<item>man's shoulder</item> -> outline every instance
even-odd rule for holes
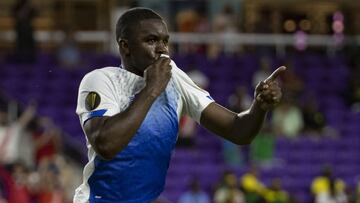
[[[91,71],[84,75],[81,81],[80,85],[80,89],[84,87],[93,86],[94,84],[98,85],[102,83],[105,84],[111,83],[112,79],[112,76],[121,68],[115,67],[105,67],[103,68],[95,69]]]
[[[117,67],[105,67],[101,68],[95,69],[87,73],[83,76],[82,81],[86,81],[91,80],[91,81],[95,80],[99,80],[107,78],[110,79],[112,75],[116,74],[119,70],[121,68]]]
[[[87,73],[84,77],[85,79],[85,77],[94,76],[106,75],[115,73],[119,71],[119,67],[112,67],[108,66],[110,67],[106,67],[95,69]]]

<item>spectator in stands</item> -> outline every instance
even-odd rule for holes
[[[61,145],[61,132],[59,128],[55,125],[51,119],[52,118],[43,117],[39,117],[41,118],[37,118],[33,119],[33,120],[29,126],[29,130],[32,135],[33,141],[34,141],[35,155],[35,159],[37,164],[38,164],[44,159],[53,159],[58,152],[59,152]]]
[[[192,8],[188,8],[180,11],[176,14],[176,21],[177,29],[179,32],[186,33],[192,33],[196,32],[200,18],[198,17],[200,16],[197,10]],[[181,43],[179,46],[179,52],[182,53],[193,53],[197,51],[198,47],[192,43]]]
[[[337,191],[335,187],[335,183],[334,179],[330,179],[329,184],[329,191],[324,191],[317,194],[315,198],[315,203],[348,203],[348,200],[346,194],[345,195],[344,191],[340,190]]]
[[[76,69],[78,66],[80,62],[80,52],[76,44],[74,37],[74,32],[70,29],[67,30],[65,34],[65,38],[63,42],[60,45],[57,54],[57,60],[58,62],[61,66],[62,67],[66,69]]]
[[[198,13],[198,17],[197,24],[195,28],[195,32],[198,33],[206,34],[210,32],[211,32],[211,26],[210,24],[206,6],[202,6],[197,9]],[[207,54],[208,46],[208,44],[207,43],[204,43],[196,45],[196,53]]]
[[[325,117],[318,107],[318,103],[316,97],[312,94],[308,94],[310,95],[306,97],[304,101],[304,105],[302,107],[302,111],[304,122],[304,132],[311,135],[321,135],[323,131],[326,124]]]
[[[270,125],[270,121],[266,120],[263,127],[250,146],[250,159],[252,164],[256,164],[256,165],[264,167],[270,167],[274,164],[273,159],[275,144],[275,136]]]
[[[272,178],[271,184],[264,192],[264,197],[267,203],[288,203],[289,201],[289,197],[288,193],[284,190],[283,191],[282,186],[281,179],[277,178],[273,179]]]
[[[16,62],[25,63],[30,63],[35,62],[36,58],[36,52],[35,41],[33,31],[33,20],[37,13],[36,9],[32,5],[30,0],[18,0],[13,8],[13,14],[15,22],[16,42],[15,54],[15,58]]]
[[[55,157],[54,162],[59,170],[59,179],[60,183],[58,184],[62,186],[63,193],[63,197],[64,203],[69,203],[74,201],[72,201],[74,193],[74,192],[76,188],[81,182],[82,173],[80,164],[77,163],[70,159],[73,157],[65,157],[65,156],[61,154],[57,154]]]
[[[0,131],[0,163],[4,164],[8,164],[15,163],[15,161],[21,160],[25,162],[27,165],[31,166],[33,162],[33,157],[29,155],[31,155],[33,151],[33,146],[32,141],[30,136],[25,133],[25,128],[32,119],[33,119],[36,109],[35,105],[31,104],[24,111],[19,118],[14,121],[8,121],[8,115],[7,110],[1,110],[0,117],[1,122]]]
[[[288,96],[285,96],[282,102],[278,107],[273,113],[272,118],[272,124],[276,135],[283,135],[289,138],[295,138],[302,131],[304,124],[304,122],[301,110],[296,104],[292,97],[291,99],[288,94]]]
[[[320,136],[335,137],[339,136],[337,130],[327,124],[326,119],[324,115],[320,110],[318,104],[318,102],[316,96],[312,93],[308,93],[308,94],[305,98],[304,102],[302,106],[302,111],[304,122],[304,126],[303,130],[305,134],[310,135],[315,138],[319,137]]]
[[[315,203],[331,203],[339,201],[341,203],[346,203],[347,201],[345,194],[345,183],[340,179],[333,176],[331,167],[329,166],[325,166],[322,170],[321,175],[317,177],[316,176],[312,182],[311,187],[312,194],[314,195]]]
[[[221,12],[216,14],[212,23],[212,29],[214,33],[217,33],[222,35],[223,36],[230,36],[237,33],[238,30],[237,25],[237,20],[236,15],[231,5],[230,4],[226,4]],[[226,39],[225,37],[225,41],[221,42],[223,45],[217,43],[214,39],[214,43],[209,46],[208,52],[208,56],[211,58],[216,58],[222,51],[226,54],[231,54],[229,55],[236,53],[238,50],[238,45],[234,44],[231,39]]]
[[[226,140],[224,140],[223,143],[223,156],[225,164],[232,167],[237,168],[238,168],[246,164],[248,160],[248,149],[246,146],[242,147],[241,147],[230,142]],[[245,153],[243,152],[244,150],[245,152]]]
[[[263,184],[258,178],[258,170],[256,166],[252,166],[247,173],[244,174],[240,179],[240,181],[241,187],[245,194],[246,202],[247,203],[258,203],[263,201],[263,199],[262,195],[264,191],[265,188]]]
[[[44,160],[39,164],[38,168],[40,180],[39,185],[38,202],[41,203],[63,203],[64,201],[64,197],[65,195],[63,189],[63,185],[61,185],[60,177],[60,171],[58,166],[54,160]]]
[[[31,198],[29,180],[29,170],[24,163],[18,162],[17,162],[11,165],[11,175],[13,182],[12,186],[13,194],[11,195],[15,195],[13,197],[9,197],[9,200],[13,200],[8,203],[14,202],[12,203],[29,203],[31,202]]]
[[[70,161],[65,159],[61,154],[56,154],[53,158],[49,159],[47,158],[41,159],[41,161],[38,165],[37,170],[33,172],[30,176],[31,191],[34,197],[34,200],[38,203],[71,203],[75,188],[81,181],[81,167]]]
[[[223,177],[222,184],[215,192],[214,197],[214,202],[217,203],[245,203],[245,198],[243,192],[239,189],[237,181],[237,178],[235,174],[231,172],[225,172]]]
[[[181,195],[180,199],[179,199],[178,203],[210,203],[210,201],[207,193],[202,190],[200,185],[197,179],[192,179],[191,183],[190,184],[190,190]]]
[[[195,32],[197,25],[199,15],[196,9],[190,8],[179,11],[176,15],[176,20],[177,30],[180,32],[188,32],[192,33]]]
[[[17,163],[12,164],[14,165],[9,165],[8,170],[1,165],[0,166],[0,181],[2,185],[4,190],[5,190],[4,199],[6,203],[30,203],[30,199],[28,191],[28,189],[26,186],[27,180],[27,171],[26,166],[22,164],[18,164],[19,162]]]

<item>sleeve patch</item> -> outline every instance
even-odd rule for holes
[[[85,102],[85,106],[88,111],[91,111],[97,108],[99,105],[101,101],[100,95],[98,93],[94,92],[89,92],[87,96],[86,97]]]

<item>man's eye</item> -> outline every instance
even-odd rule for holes
[[[152,44],[156,43],[156,40],[154,39],[150,39],[149,38],[148,43]]]
[[[165,39],[167,40],[163,40],[163,42],[166,46],[167,44],[168,46],[169,40]]]

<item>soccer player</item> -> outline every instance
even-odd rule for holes
[[[196,86],[186,74],[176,66],[175,62],[168,57],[169,34],[165,23],[161,16],[149,9],[143,8],[134,8],[125,12],[118,20],[116,30],[116,35],[122,63],[120,67],[107,67],[94,70],[84,76],[79,88],[78,102],[76,111],[80,118],[80,121],[87,138],[88,154],[89,161],[84,168],[83,179],[83,184],[78,187],[74,199],[74,203],[91,202],[106,202],[147,203],[156,199],[163,190],[170,159],[177,139],[179,119],[182,114],[187,114],[210,131],[234,143],[241,145],[250,143],[258,132],[268,111],[278,104],[281,98],[281,90],[275,80],[279,74],[284,71],[286,67],[280,67],[264,81],[260,82],[255,91],[255,98],[250,109],[244,112],[236,113],[230,111],[216,103],[207,92]]]

